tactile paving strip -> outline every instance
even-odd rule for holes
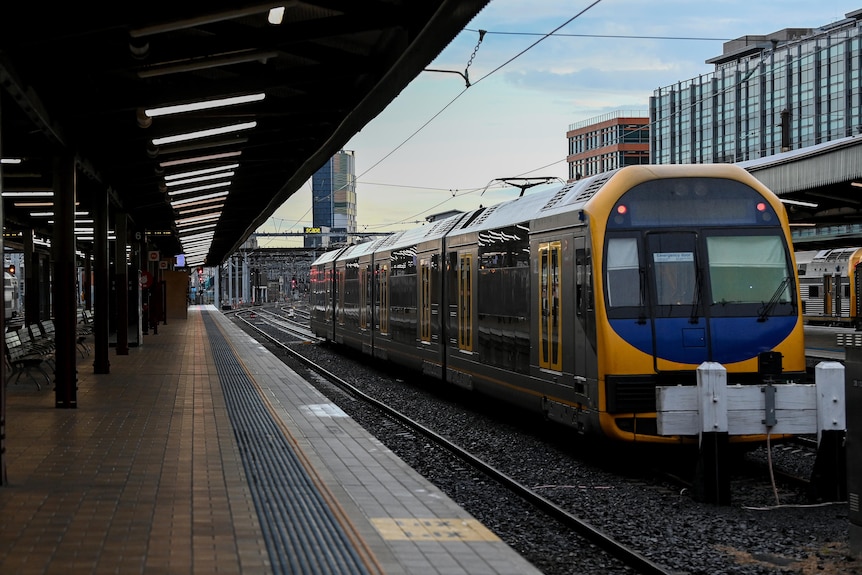
[[[227,409],[234,431],[273,567],[276,573],[307,574],[346,574],[369,575],[370,572],[280,428],[275,421],[246,371],[213,319],[205,312],[203,317],[226,402]]]

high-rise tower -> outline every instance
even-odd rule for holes
[[[347,243],[356,231],[355,157],[353,151],[340,150],[312,176],[312,207],[313,227],[318,228],[326,228],[335,235],[328,236],[328,244]],[[327,244],[326,240],[327,236],[306,237],[306,246],[315,247]]]

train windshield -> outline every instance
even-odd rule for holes
[[[741,182],[715,178],[679,179],[649,182],[636,186],[620,198],[609,217],[605,255],[604,284],[610,318],[680,317],[694,320],[704,316],[760,316],[793,314],[795,305],[794,276],[780,218],[761,194]]]
[[[724,305],[730,303],[760,303],[775,300],[779,303],[788,303],[792,301],[791,285],[787,278],[791,277],[782,238],[775,236],[728,235],[707,237],[706,241],[709,263],[710,288],[712,304]]]

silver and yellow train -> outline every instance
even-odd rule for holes
[[[777,197],[741,168],[730,165],[672,165],[627,167],[454,216],[384,238],[327,252],[313,263],[311,279],[312,329],[320,337],[420,371],[440,380],[510,401],[588,434],[625,442],[672,443],[682,438],[657,435],[656,386],[696,384],[696,368],[704,362],[718,362],[726,368],[728,384],[759,384],[759,353],[770,352],[783,358],[777,380],[799,380],[805,376],[803,329],[796,272],[785,210]]]
[[[800,294],[804,321],[809,324],[832,325],[862,328],[862,304],[862,292],[858,278],[862,261],[862,247],[845,247],[815,251],[801,251],[796,253],[796,257],[800,287]]]

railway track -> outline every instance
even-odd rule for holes
[[[519,497],[538,511],[555,520],[630,569],[635,573],[647,575],[671,575],[677,571],[668,570],[596,527],[546,498],[535,490],[523,484],[491,464],[477,457],[470,452],[405,414],[370,396],[348,382],[309,360],[263,328],[255,320],[259,319],[269,327],[284,329],[287,334],[302,333],[293,326],[284,327],[284,322],[276,318],[277,313],[264,312],[251,319],[250,314],[239,314],[236,319],[266,341],[316,373],[355,399],[373,407],[405,428],[410,433],[418,434],[438,447]]]

